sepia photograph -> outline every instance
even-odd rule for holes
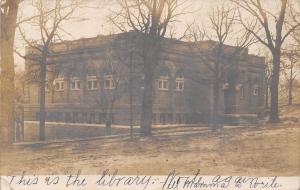
[[[16,189],[142,189],[277,189],[300,190],[300,0],[0,0],[0,24],[0,190]]]

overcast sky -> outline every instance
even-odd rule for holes
[[[113,1],[117,0],[85,0],[86,2],[85,7],[77,10],[74,15],[76,18],[70,21],[63,23],[63,28],[66,32],[64,34],[64,40],[73,40],[81,38],[89,37],[93,37],[102,34],[107,34],[112,32],[114,28],[109,22],[107,18],[112,13],[111,11],[117,9],[117,5]],[[205,25],[208,21],[208,16],[213,8],[221,1],[218,0],[188,0],[186,4],[189,10],[194,13],[183,15],[177,18],[178,21],[175,26],[177,34],[180,35],[184,31],[185,25],[194,21],[195,19],[198,23],[202,23]],[[20,19],[32,16],[32,15],[36,14],[35,10],[32,6],[32,0],[26,0],[21,4],[21,8],[19,14]],[[28,39],[36,39],[40,37],[39,32],[31,26],[25,24],[21,26],[25,32]],[[25,43],[17,32],[16,39],[16,48],[24,55],[24,51]],[[271,8],[271,7],[275,8],[278,7],[278,0],[267,0],[263,1],[268,4],[266,7]],[[16,57],[16,64],[18,69],[24,69],[24,60],[18,56],[14,56]],[[251,48],[251,52],[257,52],[257,46]],[[299,0],[294,0],[299,3],[297,3],[298,9],[300,5]],[[47,0],[50,2],[51,0]]]

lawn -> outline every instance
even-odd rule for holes
[[[300,163],[299,159],[300,151],[300,129],[299,122],[284,122],[274,126],[266,124],[260,127],[242,127],[232,128],[226,127],[214,134],[208,130],[199,130],[193,133],[181,132],[183,130],[178,130],[172,133],[158,133],[151,137],[137,137],[133,140],[126,138],[107,139],[97,140],[55,143],[45,145],[27,146],[29,145],[16,146],[12,149],[1,151],[1,160],[0,164],[1,174],[21,174],[23,170],[28,174],[65,174],[74,173],[81,169],[84,174],[98,174],[106,169],[114,170],[118,169],[120,174],[144,174],[167,175],[170,171],[174,169],[182,174],[194,174],[199,168],[202,175],[275,175],[285,176],[290,175],[300,175]]]

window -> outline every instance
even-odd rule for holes
[[[240,93],[240,96],[242,100],[245,96],[245,90],[243,86],[241,86],[240,91],[241,95]]]
[[[225,90],[229,88],[229,83],[225,83],[222,85],[222,89]]]
[[[235,90],[238,91],[239,91],[240,99],[243,99],[245,96],[245,90],[243,84],[238,84],[235,86]]]
[[[158,81],[158,89],[161,90],[168,90],[169,82],[168,81],[168,77],[160,77],[160,79]]]
[[[152,123],[155,124],[156,124],[156,114],[154,112],[152,115]]]
[[[71,122],[71,114],[68,112],[66,112],[65,115],[65,122],[68,122],[66,123]]]
[[[79,121],[78,118],[78,114],[79,113],[75,112],[74,111],[72,121],[73,123],[77,123]]]
[[[254,85],[253,90],[253,94],[254,96],[258,96],[259,90],[259,89],[258,85]]]
[[[49,92],[51,88],[50,89],[50,84],[48,83],[46,83],[45,88],[45,92]]]
[[[89,116],[89,123],[95,123],[95,113],[90,113]]]
[[[71,90],[80,90],[81,83],[79,79],[77,78],[72,78],[71,83]]]
[[[178,68],[180,69],[177,69],[176,74],[176,91],[183,91],[184,89],[184,72],[182,68]]]
[[[55,90],[58,91],[63,91],[64,89],[64,81],[61,77],[61,79],[55,79],[54,83],[55,85]]]
[[[176,78],[176,91],[183,91],[184,89],[184,78]]]
[[[145,81],[145,76],[143,74],[141,77],[141,85],[140,89],[144,90],[142,89],[144,89]]]
[[[167,122],[169,123],[173,123],[173,114],[167,114]]]
[[[88,90],[96,90],[97,88],[97,80],[96,76],[88,76],[87,79],[87,84]]]
[[[182,122],[182,116],[183,118],[182,114],[178,113],[180,114],[176,114],[176,122],[179,124],[183,123]]]
[[[115,87],[113,79],[113,76],[111,75],[105,75],[104,78],[104,88],[107,89],[114,89]]]
[[[159,72],[158,75],[159,77],[157,81],[157,85],[159,90],[168,90],[169,88],[169,75],[170,77],[169,73],[170,73],[168,68],[164,66],[163,66],[159,68]]]
[[[160,116],[160,122],[161,124],[165,124],[166,122],[166,115],[168,114],[161,113]]]
[[[82,123],[86,123],[87,121],[87,113],[85,112],[81,114],[83,115],[82,116],[81,121]]]

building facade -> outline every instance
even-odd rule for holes
[[[144,84],[143,69],[143,52],[147,50],[144,45],[143,35],[131,32],[107,36],[101,36],[57,43],[52,46],[50,55],[47,60],[46,115],[46,121],[81,123],[104,123],[108,114],[112,115],[113,123],[128,125],[132,119],[136,125],[140,119]],[[212,113],[213,101],[213,87],[214,75],[210,67],[213,63],[214,57],[211,50],[217,44],[212,41],[205,41],[196,43],[179,41],[173,39],[161,38],[159,64],[154,67],[153,98],[153,124],[189,123],[209,122]],[[248,54],[247,48],[239,52],[238,56],[233,56],[237,48],[230,46],[224,46],[224,55],[222,59],[222,75],[219,86],[219,114],[257,114],[263,104],[264,98],[264,58]],[[24,112],[25,120],[39,120],[39,53],[32,48],[26,48],[26,70],[29,79],[26,86],[26,90]]]

